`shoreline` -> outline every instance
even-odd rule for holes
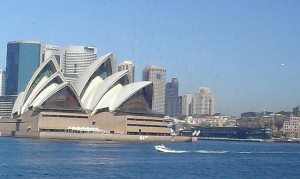
[[[271,143],[275,143],[273,142],[280,143],[300,143],[300,139],[297,140],[287,139],[282,140],[284,139],[243,139],[227,138],[213,138],[203,137],[199,137],[198,140],[207,140],[224,141],[228,141],[245,142],[256,142]]]

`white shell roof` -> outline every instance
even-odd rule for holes
[[[17,112],[19,116],[21,108],[22,107],[21,104],[25,95],[25,94],[24,90],[23,92],[19,93],[19,95],[18,95],[13,107],[11,115],[12,114],[13,114]]]
[[[47,60],[42,63],[34,73],[31,78],[28,84],[27,85],[26,90],[25,88],[25,93],[24,97],[26,96],[29,90],[32,85],[32,84],[41,71],[47,64],[51,62],[53,63],[56,70],[56,71],[60,71],[59,68],[59,66],[54,56],[52,56],[54,55],[50,56]],[[21,105],[25,104],[24,103],[24,100],[23,98]]]
[[[152,82],[147,81],[144,81],[140,82],[133,83],[123,86],[123,87],[119,94],[116,97],[117,100],[111,102],[109,109],[109,110],[113,111],[119,107],[122,104],[129,98],[136,93],[147,86],[152,84]]]
[[[126,71],[121,71],[107,77],[101,84],[95,87],[95,91],[96,91],[93,95],[92,101],[90,102],[89,107],[90,109],[94,109],[99,101],[112,86],[113,85],[120,79],[129,73]]]
[[[54,83],[48,87],[43,91],[38,96],[34,101],[32,104],[33,107],[37,107],[41,105],[48,99],[57,92],[62,89],[66,87],[70,88],[74,93],[75,94],[77,99],[80,104],[81,107],[82,105],[73,87],[67,82],[66,82],[59,85],[58,85],[55,83]]]
[[[95,71],[108,59],[110,58],[112,61],[113,55],[112,53],[108,53],[102,56],[97,60],[96,60],[90,65],[88,67],[79,77],[77,81],[74,85],[74,88],[78,95],[80,96],[82,91],[84,88],[86,84]]]
[[[92,115],[94,115],[97,111],[98,109],[109,108],[111,101],[115,100],[116,95],[122,90],[122,86],[123,85],[119,84],[115,86],[106,93],[101,99],[96,106],[91,114]]]
[[[93,110],[91,104],[93,103],[91,102],[95,100],[95,95],[99,94],[98,93],[98,88],[103,85],[101,85],[103,81],[101,77],[98,76],[94,78],[89,85],[83,95],[81,99],[82,105],[83,103],[84,108],[91,110]]]
[[[54,94],[54,92],[59,85],[55,83],[53,83],[41,92],[32,103],[31,105],[34,107],[40,106],[42,103],[52,95]]]
[[[31,104],[33,101],[41,91],[41,90],[45,88],[46,85],[50,83],[53,79],[57,78],[57,77],[61,79],[63,83],[66,82],[65,78],[63,76],[60,71],[59,71],[55,73],[49,77],[49,78],[45,76],[37,85],[29,96],[27,100],[25,101],[21,111],[21,114],[25,112]]]
[[[147,86],[152,84],[152,82],[147,81],[143,81],[141,82],[137,82],[129,84],[124,86],[118,85],[113,88],[107,92],[99,102],[92,113],[90,114],[93,115],[97,112],[98,109],[109,108],[109,111],[113,111],[115,110],[129,98],[136,93]]]

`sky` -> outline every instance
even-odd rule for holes
[[[300,1],[294,0],[274,1],[248,0],[223,0],[207,1],[197,0],[140,0],[136,1],[126,0],[89,1],[67,0],[36,0],[32,1],[28,0],[10,1],[0,1],[0,68],[5,68],[7,42],[17,40],[36,40],[45,43],[64,47],[72,44],[94,46],[98,48],[98,55],[113,52],[118,62],[127,59],[132,60],[136,67],[136,79],[141,81],[142,69],[148,64],[161,66],[167,70],[167,82],[173,77],[179,77],[179,95],[186,93],[194,94],[199,87],[209,87],[213,93],[215,100],[215,112],[231,115],[238,115],[243,112],[250,111],[261,111],[265,110],[277,112],[282,110],[289,111],[300,103]]]

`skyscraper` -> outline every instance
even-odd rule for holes
[[[160,113],[165,113],[165,92],[166,74],[166,70],[162,68],[157,66],[153,66],[149,65],[150,66],[146,66],[143,71],[143,77],[142,77],[144,81],[151,81],[153,84],[153,89],[152,106],[152,110],[157,112]]]
[[[176,78],[172,78],[172,81],[166,84],[165,95],[165,114],[172,117],[179,117],[180,113],[179,112],[179,104],[178,87],[179,89],[178,79]]]
[[[6,74],[5,70],[0,70],[0,96],[5,95],[5,82]]]
[[[71,45],[65,50],[64,55],[63,68],[63,72],[68,81],[72,81],[77,79],[80,74],[94,61],[97,59],[97,48],[93,47],[83,46],[77,46]]]
[[[42,48],[41,53],[42,57],[40,63],[40,64],[44,62],[46,60],[53,55],[58,63],[61,69],[64,67],[62,67],[63,59],[64,50],[58,46],[50,45],[42,45]]]
[[[300,105],[294,108],[293,109],[293,115],[296,117],[300,117]]]
[[[131,62],[133,61],[123,61],[122,63],[118,65],[118,71],[128,70],[128,75],[130,84],[131,83],[133,83],[135,79],[135,67],[133,63]]]
[[[183,96],[182,94],[181,109],[181,115],[186,116],[191,116],[192,114],[192,102],[193,96],[190,94],[184,94]]]
[[[213,115],[214,113],[214,99],[212,93],[209,88],[205,87],[200,87],[196,93],[193,98],[193,115]]]
[[[26,86],[34,72],[37,68],[41,59],[41,45],[39,42],[25,41],[12,41],[7,44],[7,48],[6,71],[6,76],[5,95],[15,95],[24,90],[25,90]]]

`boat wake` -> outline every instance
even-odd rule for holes
[[[193,151],[181,150],[176,150],[166,147],[163,145],[158,145],[153,147],[159,152],[166,153],[191,153],[208,154],[228,154],[226,153],[235,154],[297,154],[295,155],[300,154],[299,152],[289,152],[271,151],[265,151],[261,152],[257,151],[235,151],[211,150],[197,150]]]
[[[194,152],[205,154],[224,154],[230,152],[228,151],[217,151],[203,150],[199,150]]]

